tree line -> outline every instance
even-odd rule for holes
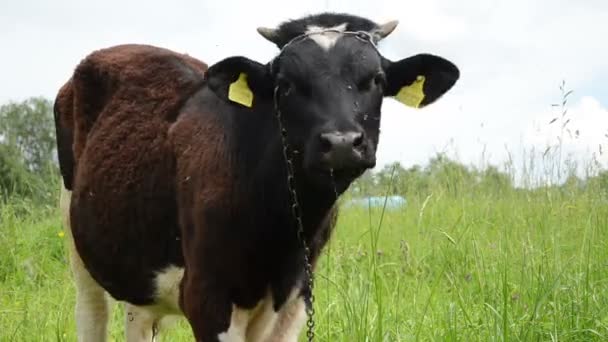
[[[55,132],[52,101],[43,97],[32,97],[20,102],[11,102],[0,106],[0,200],[18,197],[49,203],[56,200],[60,182],[56,151]],[[480,170],[450,159],[442,154],[436,154],[425,167],[417,165],[407,168],[396,162],[374,172],[368,171],[352,185],[350,192],[353,196],[372,196],[399,195],[407,197],[418,196],[424,197],[433,192],[440,191],[445,194],[456,196],[475,193],[481,191],[498,195],[515,189],[512,175],[493,166],[489,166]],[[608,192],[608,171],[604,170],[596,176],[583,180],[573,175],[564,183],[558,186],[564,189],[582,189],[592,187]]]

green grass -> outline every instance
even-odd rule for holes
[[[483,196],[482,192],[451,198],[440,193],[427,199],[413,199],[406,210],[385,213],[383,223],[379,226],[380,210],[372,214],[371,230],[367,212],[349,212],[340,220],[340,227],[321,271],[319,302],[322,326],[320,333],[327,341],[363,341],[367,337],[374,341],[438,340],[443,341],[572,341],[608,339],[608,312],[604,309],[608,303],[608,204],[590,194],[565,195],[541,192],[535,194],[515,192],[498,196]]]
[[[322,259],[316,278],[316,324],[318,341],[602,341],[608,338],[608,200],[605,193],[590,187],[586,190],[578,189],[541,188],[533,190],[474,188],[453,192],[435,186],[427,193],[409,197],[407,206],[399,210],[377,208],[343,209],[334,237]],[[0,341],[74,341],[74,289],[70,276],[64,239],[58,235],[63,229],[57,210],[12,201],[0,207]],[[111,335],[114,341],[123,341],[123,310],[116,304],[111,325]],[[189,341],[187,325],[182,321],[162,335],[165,341]]]

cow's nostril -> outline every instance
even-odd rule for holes
[[[324,133],[319,135],[320,143],[320,149],[322,153],[346,154],[350,154],[355,149],[360,147],[364,142],[364,134],[359,132],[348,132],[344,133],[340,132],[332,132],[328,133]]]
[[[354,147],[358,147],[362,145],[363,143],[363,133],[359,133],[354,137],[353,144]]]
[[[323,154],[332,150],[333,144],[331,137],[326,134],[321,134],[320,137],[320,149]]]
[[[323,162],[333,169],[339,169],[356,168],[360,167],[363,160],[363,154],[362,147],[365,143],[365,133],[357,131],[347,131],[345,132],[336,131],[319,134],[319,148],[322,154]]]

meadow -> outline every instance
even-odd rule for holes
[[[337,228],[316,273],[315,301],[317,341],[604,341],[608,338],[608,186],[598,178],[555,186],[548,185],[526,188],[502,185],[496,177],[470,183],[470,176],[456,171],[437,174],[436,180],[407,195],[407,204],[397,208],[343,206]],[[35,204],[20,198],[9,198],[0,208],[0,341],[75,341],[74,306],[74,290],[69,269],[64,228],[55,203]],[[163,341],[190,341],[186,321],[180,320],[160,335]],[[111,341],[124,341],[122,306],[115,305],[110,328]],[[357,195],[349,192],[342,201]]]

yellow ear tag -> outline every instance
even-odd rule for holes
[[[402,87],[399,92],[395,96],[395,98],[406,105],[411,107],[418,108],[423,100],[425,96],[423,89],[424,84],[425,80],[425,76],[419,75],[415,81],[411,84],[407,86]]]
[[[240,73],[239,78],[234,82],[230,84],[228,91],[228,98],[232,101],[243,105],[248,107],[252,107],[253,97],[253,93],[249,87],[247,83],[247,75],[244,73]]]

